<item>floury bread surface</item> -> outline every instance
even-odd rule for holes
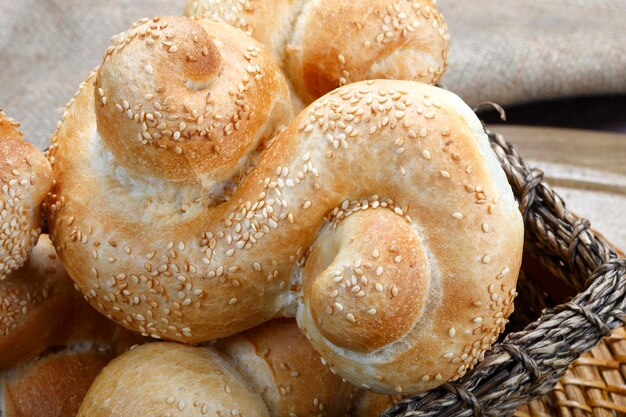
[[[517,204],[477,117],[457,96],[440,88],[409,81],[376,80],[346,85],[317,100],[291,122],[286,82],[264,46],[227,25],[200,19],[166,17],[145,21],[116,39],[96,74],[91,76],[66,111],[50,151],[56,185],[46,205],[50,228],[59,257],[92,305],[108,317],[131,329],[156,338],[194,343],[232,335],[277,317],[296,316],[300,327],[332,369],[355,385],[388,393],[411,393],[426,390],[462,375],[478,361],[502,331],[511,310],[522,253],[523,227]]]

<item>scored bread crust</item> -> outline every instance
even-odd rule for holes
[[[68,348],[30,361],[4,372],[0,376],[0,409],[3,417],[48,417],[71,416],[76,415],[83,398],[96,376],[112,357],[112,351],[86,347]]]
[[[297,315],[299,325],[325,360],[339,375],[362,387],[388,393],[409,393],[426,390],[461,376],[476,363],[501,333],[511,310],[522,253],[523,223],[511,190],[475,114],[454,94],[429,85],[407,81],[376,80],[346,85],[317,100],[263,148],[258,146],[288,118],[286,86],[265,48],[226,24],[182,18],[161,18],[143,23],[118,38],[95,76],[91,77],[67,109],[50,151],[57,185],[46,204],[51,232],[59,257],[90,302],[106,316],[147,336],[191,343],[232,335],[277,317]],[[249,68],[256,75],[240,86],[243,96],[225,96],[251,114],[233,121],[203,104],[227,91],[237,94],[231,83],[241,57],[255,61]],[[199,71],[192,85],[175,74],[195,74],[197,61],[174,56],[179,52],[192,56],[205,47],[222,68],[207,63],[208,72]],[[181,34],[198,33],[199,42],[192,44],[193,36],[177,37]],[[208,126],[199,121],[200,116],[216,120]],[[203,113],[187,103],[201,103]]]
[[[447,67],[449,36],[446,25],[434,2],[427,0],[368,0],[362,1],[338,0],[188,0],[184,13],[188,16],[198,15],[222,20],[242,30],[262,43],[271,51],[274,59],[281,64],[298,97],[305,105],[335,88],[353,82],[369,79],[395,79],[410,80],[434,84],[440,81]],[[299,110],[301,105],[294,103]]]

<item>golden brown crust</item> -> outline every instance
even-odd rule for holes
[[[0,178],[1,182],[0,215],[0,280],[4,279],[9,273],[21,267],[25,262],[41,231],[41,214],[40,207],[42,202],[52,185],[51,170],[50,165],[42,153],[24,139],[18,129],[19,124],[10,119],[0,109]]]
[[[225,24],[181,17],[157,18],[150,21],[144,21],[116,38],[106,53],[95,79],[95,109],[99,133],[110,151],[131,176],[161,178],[177,182],[214,184],[229,180],[239,172],[242,160],[275,133],[276,129],[289,122],[290,115],[287,86],[280,72],[267,52],[256,42]]]
[[[344,382],[320,362],[320,357],[297,327],[294,319],[281,319],[272,321],[232,337],[218,341],[214,348],[195,348],[169,343],[158,343],[139,347],[112,362],[96,380],[85,400],[79,416],[95,417],[153,415],[157,411],[174,416],[197,415],[259,415],[271,417],[297,416],[302,417],[345,417],[353,401],[354,387]]]
[[[0,366],[0,370],[9,368],[37,356],[51,347],[66,346],[82,342],[89,342],[109,347],[118,354],[130,345],[141,341],[140,337],[107,320],[85,302],[81,294],[75,289],[71,280],[63,268],[47,235],[41,235],[28,260],[22,268],[10,274],[6,280],[0,282]]]
[[[94,86],[89,81],[68,108],[53,145],[51,156],[57,185],[48,203],[49,224],[60,258],[89,301],[104,314],[127,327],[157,338],[193,343],[235,334],[277,317],[297,315],[298,322],[328,364],[341,376],[362,387],[388,393],[423,391],[465,374],[494,342],[510,315],[521,256],[523,225],[514,197],[478,119],[456,95],[432,86],[406,81],[378,80],[347,85],[316,101],[281,132],[244,176],[231,178],[236,190],[219,205],[212,205],[215,183],[167,181],[169,173],[149,174],[159,160],[147,160],[149,153],[138,153],[131,169],[118,160],[98,132]],[[253,112],[265,111],[264,126],[271,124],[273,100]],[[316,250],[334,242],[340,234],[338,252]],[[238,171],[232,166],[219,168],[221,173]]]
[[[342,380],[321,363],[319,355],[299,329],[293,319],[277,319],[235,336],[221,340],[215,346],[228,355],[237,370],[256,392],[261,395],[273,417],[287,416],[312,417],[340,417],[346,414],[352,402],[354,388]]]
[[[0,378],[0,385],[4,402],[4,412],[3,417],[71,417],[75,416],[88,389],[100,371],[112,357],[111,351],[92,349],[76,351],[72,349],[67,349],[36,359],[10,371],[6,371]]]
[[[306,104],[341,85],[369,79],[402,79],[436,84],[442,77],[447,67],[449,37],[446,25],[434,2],[427,0],[369,0],[363,1],[341,0],[188,0],[184,14],[218,18],[244,31],[268,47],[283,68],[301,100]]]
[[[194,416],[225,416],[270,417],[269,412],[258,395],[250,391],[245,382],[218,352],[209,348],[198,348],[170,343],[153,343],[140,346],[112,361],[98,376],[89,390],[77,415],[79,417],[126,417],[168,415],[173,417]]]

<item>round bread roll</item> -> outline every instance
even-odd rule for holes
[[[292,416],[307,417],[340,417],[346,415],[351,405],[355,389],[330,372],[329,368],[322,364],[320,356],[299,329],[294,319],[278,319],[231,337],[218,341],[215,347],[229,356],[231,363],[253,390],[261,395],[272,417]]]
[[[95,347],[89,344],[80,344],[32,360],[14,368],[5,371],[0,374],[0,409],[3,417],[71,417],[75,416],[86,393],[93,381],[101,370],[113,356],[113,352],[107,349]]]
[[[353,400],[354,387],[342,381],[321,364],[319,355],[298,329],[294,320],[273,320],[256,328],[217,342],[215,348],[197,348],[169,343],[158,343],[141,346],[113,361],[96,380],[87,395],[78,415],[93,417],[155,415],[190,416],[207,415],[229,416],[234,415],[280,417],[288,416],[311,417],[346,417]]]
[[[21,267],[25,262],[41,231],[41,204],[52,185],[51,169],[49,163],[41,152],[23,138],[22,133],[18,130],[19,124],[10,119],[0,110],[0,177],[2,181],[0,219],[0,280],[5,279],[9,273]]]
[[[102,370],[88,391],[76,417],[112,417],[167,416],[177,417],[192,416],[227,416],[270,417],[269,412],[260,396],[252,391],[243,379],[221,354],[210,348],[199,348],[170,343],[153,343],[140,346],[115,359]]]
[[[277,317],[297,316],[298,323],[328,364],[341,376],[361,387],[387,393],[411,393],[427,390],[466,373],[499,336],[512,309],[523,244],[523,225],[516,201],[477,117],[456,95],[436,87],[409,81],[371,80],[344,86],[315,101],[264,148],[259,146],[287,119],[286,87],[267,52],[256,42],[224,24],[181,18],[162,18],[144,22],[116,40],[95,77],[91,77],[67,109],[50,151],[56,185],[47,205],[51,235],[62,262],[90,303],[106,316],[145,335],[192,344],[232,335]],[[205,63],[202,69],[223,67],[211,81],[187,81],[198,62],[185,57],[203,49],[218,63]],[[213,121],[207,125],[189,120],[195,116]],[[242,73],[249,84],[232,84]],[[246,113],[224,107],[229,102]],[[205,97],[217,102],[205,108]]]
[[[449,37],[446,25],[434,2],[430,0],[245,0],[188,0],[185,10],[187,16],[195,15],[221,19],[232,25],[241,29],[268,47],[274,58],[282,67],[292,84],[298,97],[306,104],[340,86],[353,82],[369,79],[401,79],[436,84],[442,77],[447,67]]]

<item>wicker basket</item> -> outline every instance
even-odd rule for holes
[[[601,236],[593,233],[587,220],[581,219],[567,210],[563,201],[543,180],[543,173],[537,169],[530,168],[514,148],[499,135],[488,132],[491,144],[519,201],[525,224],[525,249],[527,258],[536,258],[552,275],[527,273],[534,268],[532,261],[525,262],[525,274],[520,280],[516,312],[511,319],[510,332],[487,353],[484,360],[460,380],[446,384],[436,389],[402,401],[387,412],[385,417],[398,416],[505,416],[513,414],[517,408],[549,392],[565,374],[559,388],[562,393],[578,390],[589,396],[581,406],[594,408],[608,397],[588,392],[594,388],[609,390],[613,387],[620,393],[626,393],[622,379],[610,379],[601,387],[581,386],[578,376],[585,366],[616,367],[626,359],[622,356],[616,365],[611,359],[603,363],[604,358],[576,362],[575,368],[567,369],[575,360],[598,344],[602,339],[624,323],[626,303],[626,259],[621,258]],[[559,396],[558,389],[554,394],[517,411],[518,416],[552,416],[546,411],[553,407],[569,407],[575,411],[564,416],[588,416],[579,413],[565,395]],[[573,297],[569,302],[557,304],[571,290]],[[593,415],[617,416],[608,406],[603,408],[608,414]],[[596,405],[587,405],[588,398],[594,399]],[[615,333],[617,338],[626,337],[626,333]]]
[[[515,417],[613,417],[626,415],[626,329],[618,328],[591,351],[585,354],[573,363],[551,393],[530,403],[519,407],[515,413]]]

